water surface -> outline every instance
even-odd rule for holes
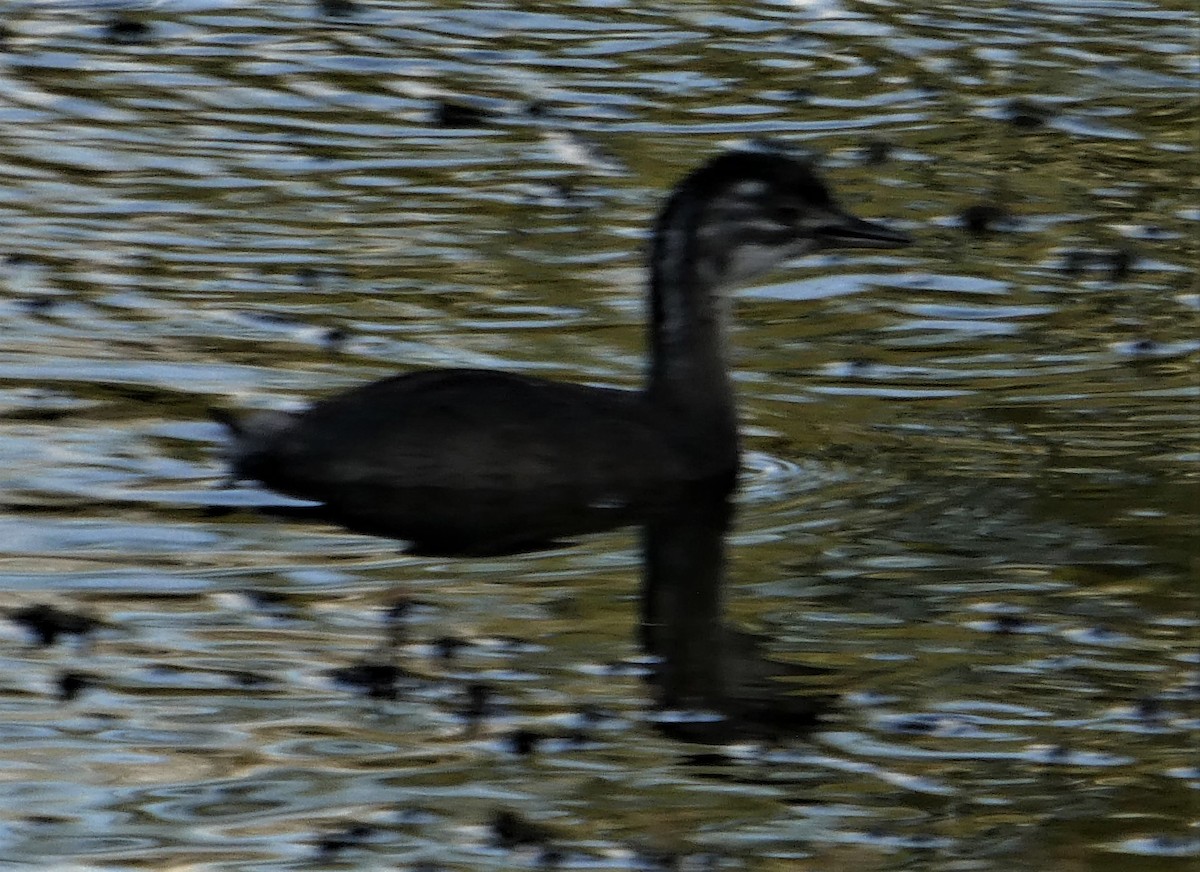
[[[0,55],[0,221],[5,231],[0,304],[0,588],[8,611],[44,603],[103,622],[87,635],[40,645],[14,620],[0,622],[0,861],[14,868],[527,868],[1187,870],[1200,854],[1196,497],[1198,371],[1196,10],[1191,2],[845,3],[359,3],[355,15],[329,16],[311,3],[180,2],[149,4],[27,2],[6,13]],[[658,707],[638,629],[644,556],[638,530],[617,530],[536,554],[461,561],[403,554],[400,543],[259,511],[280,498],[225,479],[209,408],[286,408],[400,369],[466,364],[633,387],[642,375],[641,253],[647,224],[673,180],[732,141],[763,135],[811,152],[855,212],[892,220],[919,239],[911,250],[807,258],[740,293],[735,343],[748,458],[720,573],[720,620],[794,698],[816,686],[841,698],[821,726],[725,741],[689,739]],[[404,676],[383,700],[331,676],[389,644]],[[989,231],[969,233],[963,210],[993,206]],[[509,814],[546,828],[525,842]]]

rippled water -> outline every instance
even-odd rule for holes
[[[331,17],[312,4],[182,1],[150,4],[31,2],[7,7],[0,53],[0,221],[5,230],[0,309],[0,580],[10,620],[0,623],[0,864],[14,868],[790,869],[1194,869],[1200,852],[1200,656],[1196,595],[1198,335],[1197,15],[1193,2],[867,3],[359,3],[357,13]],[[919,238],[907,251],[808,258],[741,294],[736,342],[749,458],[724,559],[695,566],[731,629],[722,669],[765,650],[775,688],[810,679],[841,698],[818,727],[706,744],[657,707],[638,633],[643,553],[636,530],[615,531],[544,553],[473,561],[405,556],[398,543],[257,510],[280,498],[224,479],[210,408],[284,407],[406,367],[473,364],[632,387],[642,372],[640,253],[648,220],[672,180],[731,141],[766,134],[814,152],[855,212],[892,219]],[[101,622],[42,646],[19,620],[38,604]],[[401,669],[384,689],[345,669],[386,649]]]

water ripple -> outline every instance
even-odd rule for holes
[[[6,229],[0,284],[0,659],[6,807],[0,814],[0,865],[90,869],[155,864],[274,870],[300,865],[758,869],[968,863],[982,869],[1043,868],[1073,860],[1149,872],[1198,855],[1189,818],[1200,780],[1189,752],[1196,695],[1195,606],[1196,211],[1179,176],[1196,158],[1194,12],[1167,0],[908,6],[795,1],[678,8],[601,0],[557,4],[361,2],[345,15],[310,1],[189,0],[167,4],[28,3],[10,11],[0,31],[0,218]],[[453,562],[399,553],[398,544],[274,513],[304,504],[226,480],[208,408],[284,408],[397,370],[467,364],[631,387],[642,377],[641,247],[661,191],[705,154],[752,136],[774,135],[813,154],[850,209],[909,231],[917,244],[895,255],[815,254],[739,295],[733,344],[747,453],[722,591],[739,684],[836,698],[830,723],[811,737],[691,747],[669,734],[715,714],[663,717],[649,697],[657,662],[638,647],[639,550],[630,530],[586,539],[537,555]],[[390,635],[403,694],[378,700],[330,680],[330,670],[377,659]],[[41,604],[96,623],[41,647],[13,614]],[[1005,216],[968,233],[971,207]]]

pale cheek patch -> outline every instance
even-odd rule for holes
[[[769,246],[747,243],[733,249],[725,266],[726,274],[723,278],[727,282],[735,282],[768,271],[780,261],[787,251],[777,246]]]

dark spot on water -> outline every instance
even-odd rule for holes
[[[322,332],[320,339],[320,344],[328,351],[333,353],[340,352],[344,347],[349,337],[348,332],[342,328],[328,328]]]
[[[554,848],[547,848],[542,851],[537,860],[538,868],[549,870],[556,870],[561,868],[566,859],[566,855],[562,850]]]
[[[268,685],[270,681],[267,677],[250,671],[234,671],[227,674],[231,682],[240,687],[251,688],[256,688]]]
[[[585,747],[592,744],[592,738],[585,730],[579,729],[575,729],[566,733],[564,737],[565,742],[572,747],[579,748]]]
[[[474,721],[479,720],[486,716],[491,710],[492,689],[488,685],[481,682],[473,682],[464,689],[465,701],[462,712],[463,716],[469,720]]]
[[[1094,627],[1084,628],[1077,636],[1078,640],[1086,644],[1112,645],[1125,641],[1125,635],[1107,626],[1099,625]],[[1135,346],[1143,342],[1154,342],[1151,340],[1140,340]]]
[[[94,683],[91,677],[84,673],[73,671],[65,671],[58,676],[57,683],[59,699],[63,701],[73,701],[80,695],[82,691]]]
[[[867,165],[880,165],[888,160],[892,151],[892,145],[883,139],[871,138],[864,142],[860,149],[861,161]]]
[[[892,720],[888,725],[892,732],[911,734],[932,734],[940,728],[940,721],[937,717],[918,715],[914,715]]]
[[[1130,346],[1130,350],[1136,354],[1150,354],[1155,352],[1158,348],[1158,344],[1153,339],[1147,338],[1142,338],[1133,342]],[[1093,631],[1093,635],[1098,634],[1103,634],[1102,630]]]
[[[345,17],[353,15],[358,12],[358,4],[352,0],[317,0],[316,4],[319,11],[322,14],[334,17]]]
[[[999,205],[986,203],[979,203],[967,207],[960,213],[960,223],[964,230],[973,235],[978,236],[986,235],[996,229],[999,224],[1008,221],[1010,217],[1008,211]]]
[[[1075,277],[1089,270],[1099,270],[1104,271],[1108,280],[1116,282],[1125,279],[1135,266],[1138,258],[1136,252],[1128,246],[1121,246],[1108,251],[1099,251],[1079,249],[1068,251],[1063,257],[1061,268],[1066,274]]]
[[[1147,697],[1138,701],[1134,708],[1134,716],[1138,719],[1147,722],[1160,723],[1166,719],[1166,709],[1161,701],[1152,697]]]
[[[1025,619],[1018,615],[1014,614],[1000,614],[993,620],[992,627],[995,632],[1003,634],[1010,634],[1019,632],[1026,627],[1027,623]]]
[[[244,589],[238,592],[249,602],[252,607],[274,613],[284,613],[289,611],[291,605],[289,597],[285,594],[275,591],[259,589]]]
[[[128,15],[120,14],[113,17],[105,27],[105,34],[114,41],[122,43],[130,43],[143,41],[149,38],[152,29],[149,23],[140,19]]]
[[[45,314],[54,307],[58,298],[52,295],[47,294],[43,294],[21,299],[19,304],[22,308],[31,313],[40,315]]]
[[[490,119],[489,115],[482,109],[465,104],[447,101],[439,101],[435,106],[433,112],[433,122],[439,126],[449,128],[474,128],[484,126]]]
[[[384,619],[388,635],[388,644],[393,647],[401,645],[406,641],[408,628],[406,623],[413,613],[417,604],[412,600],[405,598],[398,598],[385,610]]]
[[[395,700],[398,694],[397,684],[403,673],[400,668],[390,663],[377,661],[362,661],[355,664],[330,670],[327,674],[337,683],[360,692],[369,698]]]
[[[417,605],[415,601],[406,597],[398,597],[389,605],[385,614],[385,621],[391,625],[401,623],[410,615]]]
[[[100,625],[99,621],[81,614],[65,611],[49,605],[39,604],[18,609],[9,613],[9,619],[31,632],[40,645],[46,646],[53,645],[60,635],[83,636]]]
[[[814,90],[805,88],[793,88],[786,92],[787,99],[793,102],[803,104],[812,100],[816,93]]]
[[[527,106],[525,111],[531,118],[541,118],[551,114],[552,110],[547,102],[542,100],[536,100],[530,102]]]
[[[313,267],[303,266],[296,270],[296,279],[302,284],[311,289],[319,286],[321,279],[321,272]]]
[[[48,422],[58,421],[69,418],[75,418],[76,414],[72,410],[66,409],[15,409],[0,414],[4,419],[13,420]]]
[[[1071,276],[1077,276],[1090,267],[1093,260],[1093,253],[1089,251],[1080,249],[1075,249],[1067,252],[1063,257],[1061,269],[1067,274]]]
[[[511,733],[508,739],[508,743],[511,751],[518,756],[528,756],[532,754],[543,737],[534,731],[524,728],[519,728]]]
[[[571,203],[576,197],[577,193],[575,189],[570,183],[561,180],[550,183],[550,188],[555,198],[559,201],[565,204]]]
[[[499,809],[493,813],[490,826],[496,846],[503,848],[512,848],[522,845],[545,844],[551,837],[548,829],[531,821],[511,810]]]
[[[355,824],[320,838],[316,843],[316,851],[323,858],[328,858],[348,849],[360,846],[366,842],[375,832],[373,827],[363,824]]]
[[[71,821],[70,817],[47,814],[34,814],[26,816],[23,820],[28,823],[37,826],[49,826],[65,824]]]
[[[1037,756],[1040,762],[1053,763],[1065,763],[1070,757],[1070,752],[1065,746],[1059,745],[1050,745],[1041,750]]]
[[[1127,247],[1121,247],[1107,254],[1106,258],[1108,271],[1108,278],[1112,281],[1119,281],[1127,277],[1134,266],[1137,258],[1135,253]]]
[[[460,649],[466,647],[470,644],[461,638],[449,636],[445,636],[435,640],[432,644],[436,656],[443,660],[451,660],[455,658]]]
[[[1027,130],[1039,128],[1046,123],[1050,115],[1049,109],[1032,101],[1018,98],[1010,101],[1004,105],[1002,112],[1004,120],[1016,129]]]

